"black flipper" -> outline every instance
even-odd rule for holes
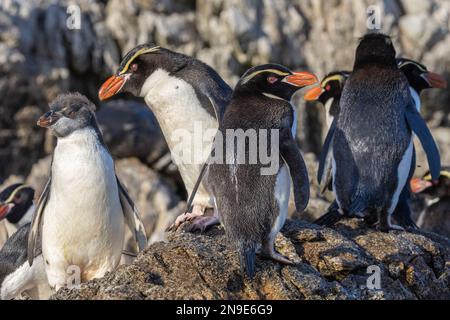
[[[413,101],[406,107],[406,119],[408,124],[412,131],[416,134],[419,139],[426,154],[428,162],[431,175],[433,180],[438,180],[440,175],[441,165],[439,150],[427,125],[415,107]]]
[[[319,159],[319,164],[317,176],[318,181],[321,188],[322,193],[328,188],[332,178],[331,176],[332,156],[332,149],[331,145],[336,127],[335,120],[333,120],[323,144],[321,153]]]
[[[50,176],[38,201],[32,220],[28,237],[28,243],[27,250],[28,262],[30,266],[32,266],[34,258],[36,255],[36,251],[38,244],[40,229],[44,210],[50,196],[51,180],[51,176]]]
[[[288,166],[293,185],[295,206],[298,212],[303,212],[306,208],[308,204],[310,192],[309,185],[309,179],[307,169],[304,160],[293,136],[290,128],[282,128],[280,136],[280,152],[283,159]]]

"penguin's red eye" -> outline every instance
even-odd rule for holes
[[[331,90],[331,86],[329,85],[327,85],[325,89],[327,90],[325,91],[330,91]]]
[[[271,84],[272,84],[278,81],[278,78],[273,76],[269,76],[267,79],[267,81]]]
[[[131,70],[132,72],[136,72],[138,68],[138,64],[136,63],[135,63],[131,65]]]

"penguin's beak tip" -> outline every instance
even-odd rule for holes
[[[424,74],[423,75],[424,78],[432,88],[435,88],[446,89],[448,85],[447,80],[441,75],[437,73],[432,72],[428,72]]]
[[[316,78],[318,77],[313,74],[309,72],[305,72],[304,71],[300,72],[294,72],[290,75],[285,77],[285,82],[298,87],[304,87],[309,86],[315,84],[320,81]]]
[[[46,115],[41,116],[37,122],[38,127],[47,128],[56,122],[56,118],[54,116],[45,114]]]
[[[102,85],[99,90],[98,95],[100,101],[103,101],[108,99],[118,93],[119,93],[126,81],[125,77],[123,76],[118,76],[114,75],[110,77],[102,84]]]
[[[416,194],[419,193],[420,193],[426,189],[434,185],[435,183],[418,178],[412,178],[410,182],[411,191]]]

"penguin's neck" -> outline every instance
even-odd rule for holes
[[[54,152],[57,152],[59,148],[68,146],[73,147],[85,149],[89,149],[93,146],[97,146],[101,145],[98,135],[95,128],[87,127],[82,129],[77,130],[68,135],[64,137],[59,137],[57,141],[57,146]]]

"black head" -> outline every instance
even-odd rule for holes
[[[346,71],[335,71],[337,72],[332,72],[322,79],[320,86],[315,87],[310,89],[305,93],[304,97],[306,101],[312,101],[319,100],[324,106],[328,100],[332,98],[336,99],[340,99],[345,83],[351,73],[352,72]]]
[[[187,65],[192,58],[152,44],[142,44],[133,49],[126,54],[117,70],[116,74],[107,79],[101,87],[99,91],[99,96],[100,100],[105,100],[121,92],[128,92],[136,96],[144,97],[146,93],[142,91],[145,80],[157,70],[162,69],[170,74],[175,73]]]
[[[304,87],[317,83],[318,81],[316,76],[308,72],[293,72],[283,66],[276,64],[266,64],[248,69],[241,78],[236,86],[235,91],[240,92],[244,91],[246,92],[257,93],[271,97],[278,98],[290,101],[295,92]]]
[[[421,178],[413,178],[410,183],[411,191],[416,194],[425,194],[434,197],[439,197],[441,198],[446,197],[450,197],[450,167],[442,167],[438,181],[433,181],[430,173],[428,172]]]
[[[397,68],[396,59],[395,61],[396,52],[390,37],[384,34],[380,33],[369,33],[362,37],[356,51],[354,70],[358,69],[367,65],[374,64],[380,65],[391,68]]]
[[[96,127],[95,112],[96,107],[88,98],[78,93],[70,93],[68,94],[60,94],[55,100],[50,103],[50,111],[41,116],[37,123],[40,127],[48,128],[58,137],[64,137],[77,130],[83,129],[90,126]]]
[[[444,77],[436,73],[429,72],[425,66],[416,61],[408,59],[402,58],[398,58],[397,61],[398,68],[403,72],[408,80],[410,86],[419,94],[425,89],[436,88],[447,88],[447,83]]]
[[[10,222],[14,224],[20,221],[27,211],[33,204],[34,193],[34,189],[25,185],[21,184],[14,184],[4,189],[0,194],[0,220],[6,218]]]

